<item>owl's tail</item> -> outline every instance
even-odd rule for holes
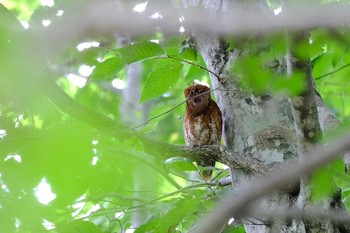
[[[208,160],[204,161],[198,161],[197,164],[198,165],[202,167],[211,167],[211,169],[210,170],[206,170],[201,172],[201,176],[207,181],[209,181],[211,179],[212,173],[213,172],[212,168],[215,167],[215,161],[211,160]]]
[[[209,171],[203,171],[201,174],[203,178],[207,181],[210,181],[212,175],[212,171],[211,170]]]

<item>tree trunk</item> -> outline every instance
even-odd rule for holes
[[[301,159],[304,151],[310,148],[315,141],[314,136],[307,129],[315,133],[319,127],[314,91],[311,82],[311,71],[307,61],[302,61],[305,66],[299,67],[300,61],[291,60],[292,70],[301,68],[305,75],[305,79],[309,84],[303,94],[296,99],[305,102],[291,101],[287,98],[276,97],[271,93],[266,93],[262,95],[256,95],[243,89],[240,85],[240,79],[232,70],[232,66],[247,53],[249,48],[229,49],[228,43],[217,35],[209,34],[199,34],[193,31],[193,35],[197,49],[204,58],[207,68],[221,77],[211,76],[212,87],[223,116],[223,137],[225,145],[233,152],[259,160],[272,168],[272,167],[294,158]],[[246,232],[301,232],[340,232],[329,220],[305,219],[300,220],[294,219],[288,221],[282,220],[249,217],[244,219]],[[270,196],[260,200],[257,206],[269,212],[283,208],[293,208],[306,209],[310,207],[307,183],[309,179],[303,178],[300,185],[291,185],[286,192],[277,192]],[[229,1],[201,0],[203,1],[187,1],[187,7],[201,4],[210,13],[220,14]],[[232,185],[237,190],[242,189],[249,181],[251,175],[244,171],[231,169]],[[313,122],[312,126],[301,124],[305,118]],[[326,202],[323,208],[328,211],[331,205]],[[311,108],[313,114],[305,115]],[[308,108],[300,109],[306,103]],[[325,119],[327,115],[319,117]],[[310,129],[307,127],[315,127]]]

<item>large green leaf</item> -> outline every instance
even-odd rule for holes
[[[0,32],[2,33],[6,31],[11,31],[12,33],[18,31],[16,32],[20,32],[24,30],[20,23],[14,15],[5,7],[1,4],[0,5]],[[1,39],[7,39],[2,37]]]
[[[183,65],[181,62],[175,60],[165,59],[157,64],[154,69],[149,75],[146,81],[141,95],[140,102],[142,102],[159,96],[167,91],[175,85],[179,78]]]
[[[106,60],[101,63],[97,64],[91,76],[92,79],[100,80],[103,79],[112,79],[125,65],[125,64],[124,60],[120,57],[116,56],[118,57],[113,57]]]
[[[325,167],[318,169],[313,175],[311,179],[311,185],[312,199],[316,201],[319,201],[324,199],[330,196],[336,190],[336,186],[332,176],[332,174],[329,168],[330,167]]]
[[[170,232],[173,230],[175,230],[177,225],[188,215],[189,215],[189,212],[195,209],[201,200],[201,196],[192,196],[192,199],[191,197],[187,197],[177,202],[175,208],[171,209],[167,214],[163,216],[162,220],[158,222],[157,226],[155,228],[154,232],[160,232],[158,233],[166,232]]]
[[[197,171],[197,168],[194,166],[193,161],[189,160],[191,159],[180,157],[174,157],[166,160],[165,163],[168,167],[181,171]]]
[[[149,58],[155,57],[164,54],[164,51],[159,44],[151,42],[140,42],[142,43],[131,44],[133,45],[126,46],[118,50],[125,62],[125,63],[129,64]]]
[[[191,48],[188,48],[184,50],[182,54],[181,52],[180,58],[186,60],[193,61],[193,62],[197,61],[197,51]]]
[[[153,210],[153,213],[156,213],[137,229],[136,228],[135,233],[148,232],[162,233],[165,232],[175,232],[176,227],[185,219],[189,217],[194,217],[193,221],[195,221],[196,216],[190,216],[189,212],[197,210],[199,204],[203,199],[203,194],[200,190],[199,192],[195,191],[190,191],[191,195],[187,195],[186,197],[182,198],[173,198],[168,202],[172,203],[164,206],[166,208],[158,208]]]

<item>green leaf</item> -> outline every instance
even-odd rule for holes
[[[197,171],[197,169],[194,165],[190,159],[186,158],[179,157],[175,157],[166,160],[165,163],[167,165],[171,168],[181,171]]]
[[[349,189],[350,185],[350,182],[349,175],[344,172],[345,168],[345,165],[343,160],[339,158],[335,159],[337,160],[332,161],[332,162],[330,165],[330,170],[333,176],[336,186],[344,190]],[[339,133],[338,130],[337,133]]]
[[[152,215],[150,219],[141,225],[136,229],[135,229],[134,233],[138,233],[151,232],[159,221],[160,221],[158,217],[154,215]]]
[[[326,168],[322,168],[316,171],[313,175],[311,181],[311,185],[312,199],[316,201],[323,200],[321,199],[327,198],[333,193],[336,188],[334,181],[329,168],[327,166]]]
[[[190,67],[187,73],[184,75],[186,80],[190,81],[194,79],[203,79],[203,77],[207,77],[208,79],[208,72],[203,69],[200,68],[196,66],[190,65],[186,65]],[[206,67],[206,65],[201,55],[199,54],[197,54],[197,59],[196,64],[197,64],[203,67]]]
[[[102,233],[102,231],[94,224],[90,222],[81,220],[77,220],[70,223],[66,226],[64,228],[61,232],[64,233],[77,233],[81,232],[98,233]]]
[[[244,233],[246,232],[244,228],[244,226],[240,225],[242,226],[237,226],[234,224],[235,225],[226,227],[224,233]]]
[[[300,94],[304,89],[305,87],[305,83],[304,78],[305,74],[297,72],[288,77],[286,76],[274,77],[274,78],[272,86],[273,91],[278,92],[285,93],[290,96],[296,96]]]
[[[238,71],[236,73],[240,75],[242,77],[240,80],[242,84],[243,87],[248,90],[251,90],[257,94],[264,92],[270,87],[270,83],[272,79],[273,73],[270,71],[263,68],[261,59],[257,57],[249,57],[245,58],[241,58],[233,68]]]
[[[182,54],[181,52],[180,58],[186,60],[193,61],[197,61],[197,51],[191,48],[188,48],[184,50]]]
[[[150,42],[140,42],[142,43],[131,44],[133,45],[126,46],[118,50],[125,62],[125,63],[129,64],[149,58],[150,58],[165,54],[164,51],[160,45],[156,43]]]
[[[6,31],[10,31],[11,33],[15,32],[19,32],[24,31],[24,29],[21,24],[17,19],[4,5],[0,4],[0,32]],[[1,39],[3,39],[2,37]]]
[[[184,65],[180,63],[182,62],[166,59],[161,61],[156,65],[154,70],[150,73],[146,81],[143,89],[141,94],[140,103],[150,99],[155,98],[163,94],[174,86],[178,80],[180,76],[181,71]]]
[[[180,200],[180,201],[176,203],[176,207],[172,209],[164,216],[163,215],[162,221],[159,222],[158,225],[154,231],[155,232],[163,233],[164,232],[170,232],[175,229],[178,224],[192,211],[196,208],[201,200],[201,196],[196,196],[192,198],[188,197]]]
[[[122,58],[118,57],[113,57],[106,60],[101,63],[98,63],[92,73],[91,78],[97,80],[107,79],[111,79],[115,77],[115,76],[125,65],[125,64]]]
[[[159,122],[154,122],[156,123],[152,123],[148,124],[141,129],[140,132],[144,133],[148,133],[152,132],[157,129],[158,123]]]
[[[170,158],[166,160],[165,159],[165,164],[171,164],[179,162],[185,162],[189,163],[190,161],[190,163],[193,162],[193,161],[188,158],[180,157],[172,157],[174,158]]]

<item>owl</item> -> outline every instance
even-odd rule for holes
[[[197,84],[187,87],[184,91],[186,102],[186,112],[184,120],[184,131],[186,146],[193,147],[205,145],[220,144],[222,132],[222,115],[220,110],[215,101],[211,97],[210,90],[207,86]],[[197,164],[203,167],[209,166],[214,167],[216,162],[213,160],[206,160],[204,161],[197,161]],[[203,171],[202,175],[206,180],[210,180],[212,173],[212,169],[207,171]]]

